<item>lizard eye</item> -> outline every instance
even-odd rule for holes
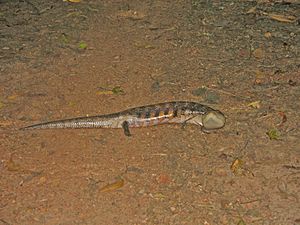
[[[221,128],[225,125],[225,121],[226,121],[225,117],[221,112],[217,111],[212,111],[203,116],[203,127],[207,129],[216,129]]]

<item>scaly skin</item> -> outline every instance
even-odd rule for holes
[[[169,102],[132,108],[121,112],[111,114],[86,117],[81,117],[41,123],[25,127],[22,129],[40,129],[63,128],[123,128],[126,136],[130,136],[129,127],[142,127],[162,124],[171,123],[190,123],[199,125],[205,129],[209,130],[222,128],[225,124],[225,116],[219,111],[195,102],[179,101]]]

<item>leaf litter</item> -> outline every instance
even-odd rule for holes
[[[273,128],[271,129],[266,133],[270,140],[277,140],[279,139],[281,135],[279,131],[277,129]]]
[[[259,109],[261,107],[261,103],[260,105],[261,101],[255,101],[250,103],[246,106],[248,106],[256,109]]]
[[[98,91],[96,91],[96,95],[118,95],[125,94],[124,90],[119,86],[118,86],[111,88],[112,89],[100,87]]]
[[[297,17],[296,17],[292,15],[286,15],[273,13],[269,13],[264,11],[259,11],[257,8],[257,6],[253,6],[255,7],[251,7],[246,13],[247,14],[253,14],[262,15],[267,17],[271,19],[279,22],[288,23],[293,23],[297,21]]]
[[[102,193],[105,192],[109,192],[117,190],[123,187],[125,183],[126,182],[122,179],[119,179],[114,182],[106,185],[99,189],[101,190],[98,190]]]

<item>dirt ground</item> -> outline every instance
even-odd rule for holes
[[[26,0],[20,1],[0,0],[0,211],[0,225],[27,224],[57,224],[62,225],[89,224],[106,225],[127,224],[179,224],[216,225],[220,224],[241,225],[285,225],[300,224],[300,51],[300,2],[296,0],[224,1],[194,0],[160,1],[83,1],[79,2]],[[225,113],[228,122],[224,128],[208,134],[204,133],[196,126],[165,125],[131,130],[133,137],[126,137],[120,129],[41,130],[23,131],[18,128],[40,122],[89,115],[95,115],[116,112],[132,107],[175,100],[187,100],[201,102]]]

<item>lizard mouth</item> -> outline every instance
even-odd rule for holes
[[[226,121],[225,117],[221,112],[217,111],[212,111],[203,116],[203,127],[206,129],[217,129],[221,128],[225,125],[225,121]]]

